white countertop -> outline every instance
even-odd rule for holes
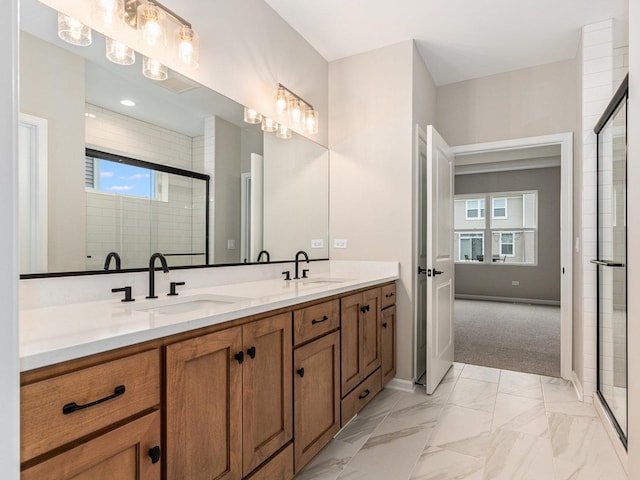
[[[281,278],[219,285],[193,289],[179,289],[179,297],[170,297],[158,292],[158,299],[148,300],[138,296],[135,302],[122,303],[119,296],[104,300],[24,309],[20,310],[20,352],[21,372],[77,358],[212,325],[248,316],[323,298],[398,279],[397,263],[389,262],[394,268],[373,269],[369,268],[341,268],[311,275],[309,279],[285,281]],[[164,312],[162,307],[177,303],[186,308],[167,308]]]

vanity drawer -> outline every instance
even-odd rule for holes
[[[381,309],[384,309],[396,303],[396,286],[394,282],[393,284],[386,285],[381,288]]]
[[[21,387],[21,461],[23,462],[101,429],[160,403],[160,373],[159,350],[155,349],[65,374]]]
[[[298,310],[294,312],[293,335],[294,346],[295,346],[323,335],[338,328],[340,324],[340,313],[339,300],[335,300],[322,303]]]
[[[373,373],[356,387],[352,392],[342,399],[341,406],[341,426],[344,426],[349,420],[372,400],[381,389],[381,376],[378,368]]]

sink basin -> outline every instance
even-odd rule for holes
[[[310,278],[308,279],[303,279],[302,282],[304,284],[319,285],[338,284],[347,282],[352,280],[345,278]]]
[[[237,303],[247,300],[246,298],[220,295],[203,294],[159,300],[152,300],[140,306],[131,306],[130,308],[134,310],[166,315],[186,313],[199,310],[212,310],[219,306]]]

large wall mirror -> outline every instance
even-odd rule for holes
[[[102,270],[109,252],[119,253],[122,269],[146,268],[150,254],[157,251],[167,254],[171,266],[255,263],[261,250],[269,251],[271,261],[292,260],[297,250],[306,250],[312,259],[328,258],[328,150],[298,134],[283,140],[243,121],[243,106],[171,70],[166,81],[154,81],[142,76],[141,55],[131,67],[111,63],[105,56],[105,38],[94,30],[92,44],[86,47],[71,46],[57,37],[57,12],[35,0],[21,0],[20,77],[20,237],[22,274],[82,272]],[[133,160],[110,163],[108,158]],[[136,167],[136,162],[149,168]]]

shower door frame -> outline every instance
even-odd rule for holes
[[[594,128],[596,136],[596,235],[596,256],[600,256],[600,217],[599,213],[600,199],[600,146],[599,135],[622,103],[628,101],[628,75],[626,75]],[[596,390],[596,394],[603,408],[611,422],[626,451],[628,447],[628,437],[622,429],[618,421],[601,391],[601,374],[600,317],[600,271],[602,267],[598,265],[596,269],[596,284],[597,288],[596,301]],[[628,433],[628,412],[629,408],[628,401],[628,319],[628,310],[627,308],[625,326],[626,356],[627,367],[625,372],[627,389],[626,411],[626,427]],[[625,227],[625,269],[626,283],[628,286],[628,232]],[[625,198],[627,194],[628,180],[628,155],[625,150]],[[628,125],[628,103],[625,106],[625,144],[627,143]],[[625,302],[628,307],[628,287],[625,292]],[[628,207],[625,199],[625,218],[627,218]]]

